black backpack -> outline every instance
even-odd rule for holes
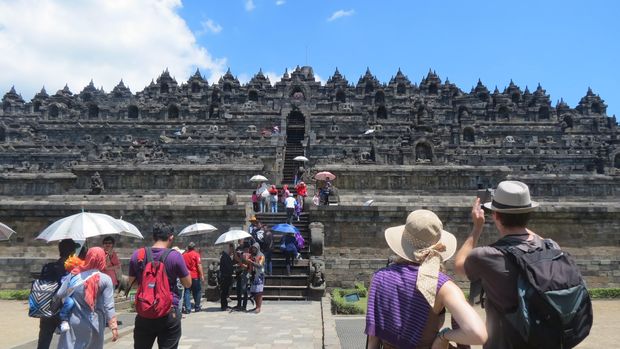
[[[502,252],[520,271],[517,281],[518,305],[515,311],[503,314],[506,319],[519,334],[528,348],[573,348],[588,336],[593,322],[593,315],[591,301],[584,281],[572,257],[567,253],[557,248],[551,240],[544,240],[543,247],[534,248],[524,251],[505,240],[500,240],[491,246]]]

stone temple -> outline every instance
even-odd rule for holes
[[[616,117],[607,115],[605,102],[590,89],[573,109],[561,99],[554,105],[541,85],[532,90],[510,83],[502,90],[489,90],[480,80],[468,93],[431,70],[416,84],[399,70],[387,83],[379,81],[369,69],[354,83],[347,80],[337,69],[324,85],[316,80],[311,67],[298,67],[273,83],[260,71],[244,85],[229,71],[216,82],[208,82],[198,71],[185,82],[179,82],[166,70],[141,91],[132,92],[122,81],[109,92],[96,88],[93,82],[75,94],[66,86],[50,96],[44,88],[27,102],[13,88],[3,96],[0,117],[0,219],[19,233],[0,245],[2,288],[26,288],[31,277],[47,259],[54,257],[55,247],[32,239],[54,220],[85,210],[107,213],[133,222],[146,234],[154,220],[167,220],[180,229],[196,221],[212,223],[222,231],[244,225],[251,212],[251,175],[264,174],[274,185],[290,184],[299,164],[292,159],[300,154],[308,157],[306,180],[312,187],[300,225],[310,243],[303,253],[310,258],[296,266],[299,278],[267,280],[271,295],[280,298],[310,297],[316,269],[323,268],[327,287],[352,285],[356,281],[368,282],[371,272],[384,265],[390,253],[382,237],[385,227],[402,224],[408,212],[421,207],[433,209],[461,241],[469,232],[469,207],[478,189],[493,187],[505,178],[525,181],[542,207],[533,219],[533,230],[554,239],[575,255],[590,285],[620,287],[620,141]],[[329,170],[338,177],[333,183],[337,189],[328,206],[313,206],[311,200],[314,188],[313,174]],[[219,252],[213,245],[214,235],[193,238],[203,247],[208,265]],[[144,242],[121,237],[118,247],[124,257]],[[492,222],[487,224],[482,242],[492,242],[496,235]],[[282,222],[282,214],[260,216],[267,222]],[[230,190],[236,193],[237,201],[228,198]],[[190,240],[179,238],[180,246]]]

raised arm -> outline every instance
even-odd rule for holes
[[[447,347],[447,342],[452,341],[460,344],[481,345],[485,343],[488,335],[483,321],[466,300],[460,288],[453,281],[447,281],[441,288],[438,294],[438,300],[446,307],[460,327],[459,329],[445,329],[440,332],[434,343],[432,348],[443,348]]]
[[[473,228],[471,234],[467,238],[455,256],[455,262],[454,269],[456,274],[462,276],[466,276],[464,267],[465,261],[471,251],[477,244],[481,234],[485,221],[484,212],[480,206],[480,198],[476,198],[473,207],[472,205],[471,215],[473,223]]]

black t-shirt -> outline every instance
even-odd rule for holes
[[[48,263],[43,266],[40,274],[39,279],[49,281],[55,281],[60,284],[62,279],[67,273],[64,267],[64,259],[58,259],[57,261]]]

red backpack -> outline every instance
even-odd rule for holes
[[[153,260],[152,252],[150,247],[145,247],[145,254],[144,265],[142,273],[142,279],[136,294],[135,303],[137,313],[142,317],[150,319],[155,319],[163,317],[169,313],[172,306],[172,295],[164,262],[171,250],[167,249],[161,256],[157,262]]]

